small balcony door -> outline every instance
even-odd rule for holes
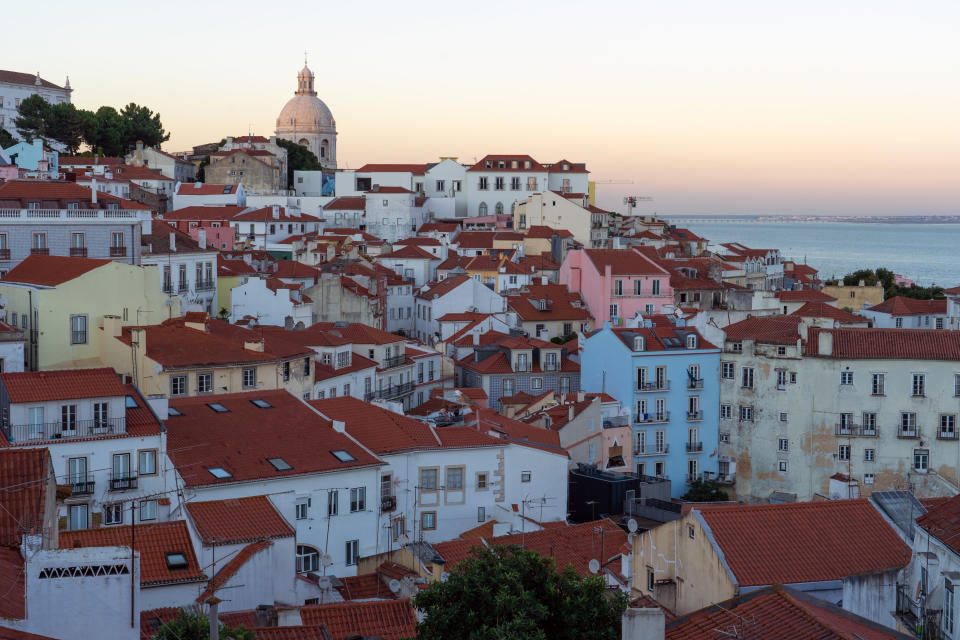
[[[131,477],[131,458],[129,453],[113,454],[113,488],[118,489],[125,488]]]
[[[29,439],[42,439],[44,435],[44,407],[32,407],[28,409],[29,429]]]
[[[65,436],[72,436],[76,435],[77,425],[77,405],[61,405],[61,433]]]
[[[69,458],[68,463],[68,482],[74,488],[75,492],[79,493],[84,489],[87,482],[87,458],[83,457]]]

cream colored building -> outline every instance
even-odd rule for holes
[[[865,305],[874,306],[884,301],[884,290],[881,283],[871,287],[867,286],[862,281],[856,286],[848,286],[842,285],[821,287],[823,292],[837,299],[836,307],[855,313],[861,310]]]
[[[102,367],[101,354],[102,327],[106,316],[116,316],[122,325],[159,323],[168,318],[181,315],[177,297],[169,298],[162,290],[159,272],[156,267],[143,268],[108,260],[54,256],[31,255],[6,275],[0,283],[0,295],[5,301],[8,322],[24,330],[27,337],[26,354],[27,370]]]
[[[608,212],[589,204],[587,196],[580,194],[564,194],[551,191],[540,193],[534,193],[524,201],[518,202],[514,212],[514,228],[521,232],[533,226],[545,226],[557,229],[565,229],[570,231],[577,242],[588,248],[603,248],[607,246],[608,232]]]
[[[324,102],[318,98],[314,87],[315,75],[308,67],[305,59],[305,65],[298,75],[298,86],[294,97],[287,102],[277,118],[276,137],[292,141],[311,150],[325,169],[337,169],[336,149],[337,145],[336,123],[330,110]]]

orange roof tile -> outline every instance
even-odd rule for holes
[[[397,598],[376,572],[340,578],[342,585],[336,589],[345,600],[368,600],[376,598],[383,599],[393,599]]]
[[[825,302],[836,301],[836,298],[818,290],[810,289],[803,289],[801,290],[782,290],[777,292],[777,298],[782,301],[787,302]]]
[[[194,183],[182,183],[177,191],[177,195],[228,195],[237,193],[237,185],[233,185],[194,182]]]
[[[253,632],[254,636],[257,640],[322,640],[325,629],[322,625],[302,625],[300,626],[253,627],[248,627],[249,631]]]
[[[923,315],[945,315],[947,311],[947,299],[935,299],[923,300],[910,298],[902,296],[894,296],[879,304],[871,307],[866,311],[885,313],[894,316]]]
[[[592,319],[590,312],[580,292],[569,290],[566,285],[559,284],[535,285],[526,285],[523,289],[507,293],[506,300],[508,305],[523,321],[531,321],[544,318],[552,320],[572,320],[583,321]],[[538,307],[540,299],[546,301],[546,307],[542,310]]]
[[[87,273],[112,262],[108,259],[99,259],[45,255],[30,255],[1,278],[3,282],[9,282],[53,287],[75,279]]]
[[[0,381],[13,403],[56,401],[70,399],[117,397],[126,395],[126,391],[117,374],[112,368],[98,368],[94,369],[71,369],[30,372],[15,372],[0,374]]]
[[[544,172],[548,169],[528,155],[510,155],[492,154],[486,156],[472,166],[467,169],[467,171],[476,171],[499,172],[510,171],[533,172]],[[529,162],[530,166],[527,168],[523,167],[525,162]],[[512,167],[513,161],[516,161],[516,168]],[[499,166],[502,161],[503,166]],[[489,162],[492,166],[487,166]]]
[[[436,297],[442,297],[470,280],[469,276],[463,275],[459,275],[446,278],[438,282],[431,282],[423,287],[430,287],[426,290],[422,287],[418,292],[417,297],[424,299],[433,299]]]
[[[960,533],[960,496],[955,496],[930,507],[927,513],[917,519],[917,525],[958,553],[960,553],[960,537],[956,534]]]
[[[308,403],[329,418],[346,422],[346,432],[379,455],[421,449],[439,449],[442,445],[430,425],[426,423],[359,400],[351,397],[339,397],[321,400],[312,400]]]
[[[180,208],[175,210],[166,212],[160,216],[163,220],[184,221],[228,221],[233,219],[237,215],[248,208],[244,206],[234,205],[213,205],[209,206],[199,205],[194,205]]]
[[[790,315],[786,316],[750,317],[739,322],[728,325],[724,330],[727,341],[739,342],[745,340],[753,340],[759,343],[769,344],[796,345],[801,336],[798,328],[802,318],[798,315]]]
[[[668,274],[667,270],[657,264],[652,260],[639,252],[629,249],[583,249],[586,255],[600,274],[605,273],[606,266],[611,266],[611,275],[664,275]]]
[[[204,543],[231,544],[254,541],[263,539],[293,536],[296,532],[277,510],[267,496],[253,496],[244,498],[198,502],[188,502],[186,506],[200,536]]]
[[[863,324],[867,322],[866,318],[856,315],[823,302],[808,302],[791,314],[803,317],[823,318],[835,320],[841,324]]]
[[[114,526],[72,531],[61,531],[59,535],[59,545],[62,550],[78,547],[98,547],[109,546],[130,547],[131,536],[134,540],[134,549],[140,553],[141,585],[147,585],[201,581],[207,578],[198,565],[185,521],[173,521],[136,525],[132,537],[131,526]],[[188,562],[186,567],[173,569],[167,566],[167,553],[182,553]]]
[[[905,359],[947,361],[960,361],[960,332],[954,331],[907,329],[847,328],[827,329],[811,328],[808,332],[808,338],[805,355],[809,357],[826,357],[860,359]],[[821,356],[819,352],[819,343],[820,335],[825,332],[832,335],[832,348],[831,355]]]
[[[379,637],[383,640],[399,640],[416,637],[417,618],[409,599],[401,600],[380,600],[360,602],[349,602],[303,607],[300,610],[301,621],[306,625],[324,625],[333,640],[345,640],[354,635]]]
[[[489,545],[518,545],[523,544],[524,548],[535,551],[544,557],[553,558],[559,571],[570,565],[581,576],[590,576],[589,561],[596,558],[602,566],[619,556],[622,545],[627,542],[627,533],[608,518],[569,526],[553,526],[537,531],[511,534],[487,539]]]
[[[38,532],[42,529],[45,499],[45,486],[43,481],[52,467],[49,451],[45,449],[0,450],[0,512],[0,546],[19,547],[23,533]],[[24,568],[20,562],[20,569]]]
[[[357,210],[361,211],[365,210],[365,196],[342,196],[334,199],[323,206],[323,211],[332,210]]]
[[[0,184],[0,202],[5,201],[19,200],[25,202],[32,200],[56,200],[62,202],[75,202],[90,203],[90,209],[105,208],[105,204],[116,204],[120,209],[151,210],[148,206],[113,195],[101,192],[97,193],[97,205],[93,206],[92,200],[93,192],[90,188],[84,187],[73,182],[49,180],[13,180]],[[81,208],[88,208],[85,203]]]

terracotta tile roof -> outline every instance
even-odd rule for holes
[[[279,259],[274,261],[267,271],[268,274],[277,278],[311,278],[318,279],[320,275],[320,271],[309,265],[291,260]]]
[[[917,525],[924,529],[927,533],[936,538],[956,552],[960,553],[960,502],[960,496],[955,496],[933,506],[929,507],[927,513],[916,519]]]
[[[236,148],[228,150],[223,150],[215,152],[209,155],[216,157],[224,157],[236,154],[243,154],[252,157],[275,157],[275,155],[269,151],[265,150],[245,148]]]
[[[889,314],[893,316],[926,315],[945,315],[947,311],[947,299],[939,299],[921,300],[900,296],[894,296],[877,305],[870,307],[867,311]]]
[[[261,208],[243,212],[234,216],[231,220],[242,221],[258,221],[269,222],[275,220],[279,222],[319,222],[320,218],[304,213],[299,210],[292,210],[286,207],[279,207],[279,218],[274,218],[271,205]]]
[[[480,249],[492,249],[496,232],[490,231],[463,231],[452,242],[461,248]]]
[[[803,317],[823,318],[835,320],[841,324],[863,324],[867,322],[866,318],[856,315],[823,302],[808,302],[791,314]]]
[[[0,627],[0,640],[56,640],[50,636],[44,636],[26,632],[4,627]]]
[[[418,298],[430,300],[436,297],[442,297],[470,280],[469,276],[462,275],[446,277],[443,281],[429,283],[420,289],[417,294]]]
[[[233,219],[237,215],[248,208],[244,206],[232,205],[211,205],[209,206],[197,205],[179,208],[175,210],[164,213],[159,217],[164,220],[185,221],[228,221]]]
[[[332,365],[325,365],[319,361],[315,361],[314,380],[318,382],[350,374],[368,369],[375,369],[380,365],[375,361],[360,355],[353,353],[351,356],[351,363],[349,366],[336,369]]]
[[[473,415],[473,422],[469,425],[483,432],[492,434],[513,443],[569,457],[566,451],[561,445],[558,433],[552,430],[536,427],[501,415],[490,409],[478,408]]]
[[[380,455],[416,450],[441,448],[441,443],[431,427],[426,423],[359,400],[351,397],[339,397],[321,400],[312,400],[308,403],[330,419],[346,422],[346,432],[362,443],[371,450]]]
[[[216,593],[217,590],[226,584],[229,579],[249,560],[255,555],[271,546],[273,542],[269,540],[261,540],[247,545],[233,556],[208,582],[207,587],[196,599],[196,602],[203,603],[209,598]]]
[[[801,336],[798,329],[802,317],[798,315],[789,315],[787,316],[751,317],[739,322],[728,325],[724,330],[727,341],[739,342],[745,340],[753,340],[759,343],[769,344],[796,345]]]
[[[234,138],[234,143],[268,143],[271,141],[267,138],[262,136],[254,135],[247,135]]]
[[[22,85],[35,86],[38,78],[39,74],[35,74],[11,71],[4,70],[0,70],[0,82]],[[40,77],[40,85],[47,88],[60,89],[64,88]]]
[[[546,172],[548,169],[528,155],[508,155],[492,154],[483,157],[480,161],[467,169],[467,171],[476,171],[499,172],[511,171],[526,172]],[[511,168],[511,161],[517,161],[517,168]],[[524,161],[530,161],[530,168],[524,168]],[[497,167],[500,160],[504,163],[504,167]],[[492,163],[491,167],[486,166],[487,161]]]
[[[189,235],[160,220],[154,220],[151,234],[142,234],[140,242],[143,249],[143,256],[156,255],[169,255],[189,253],[214,252],[217,250],[209,241],[205,249],[201,249],[198,242]],[[174,237],[175,253],[170,250],[170,235]]]
[[[519,260],[519,264],[525,267],[532,267],[539,271],[559,271],[560,265],[553,260],[553,256],[549,252],[536,255],[527,255]]]
[[[303,330],[307,332],[322,333],[328,333],[336,338],[343,339],[353,344],[369,345],[367,344],[385,345],[405,341],[403,337],[357,322],[349,322],[344,326],[333,326],[341,323],[319,322]]]
[[[819,334],[826,331],[832,334],[832,356],[827,357],[859,359],[912,359],[919,360],[952,361],[960,360],[960,332],[935,330],[904,329],[853,328],[823,329],[811,328],[808,333],[805,355],[809,357],[824,357],[819,355]]]
[[[124,198],[101,192],[97,193],[97,205],[93,206],[92,200],[93,194],[91,189],[72,182],[49,180],[10,180],[0,185],[0,201],[21,200],[24,204],[30,200],[55,200],[63,202],[73,202],[90,203],[89,207],[84,203],[81,208],[103,209],[106,204],[117,204],[120,209],[149,211],[150,207]]]
[[[118,165],[110,168],[115,178],[121,178],[125,180],[148,180],[167,181],[172,182],[173,180],[157,171],[145,167],[141,167],[125,165]]]
[[[95,369],[71,369],[30,372],[15,372],[0,374],[0,382],[6,390],[12,403],[59,401],[58,400],[125,396],[127,392],[113,368],[97,368]]]
[[[306,625],[324,625],[333,640],[345,640],[353,635],[376,636],[386,640],[399,640],[416,637],[417,618],[409,599],[401,600],[386,600],[359,602],[348,602],[314,606],[305,606],[300,609],[301,620]]]
[[[486,540],[489,545],[522,545],[527,549],[535,551],[544,557],[553,558],[559,571],[570,565],[580,576],[590,576],[589,561],[596,558],[603,566],[620,555],[620,549],[627,540],[627,533],[608,518],[590,522],[568,526],[553,526],[537,531],[528,531],[522,535],[518,533],[496,537]]]
[[[228,195],[237,193],[237,185],[232,185],[209,183],[201,183],[196,182],[192,183],[185,183],[181,184],[176,195]]]
[[[334,210],[357,210],[361,211],[365,210],[365,196],[342,196],[334,199],[323,206],[323,211]]]
[[[81,165],[118,165],[124,163],[124,157],[108,157],[102,156],[98,157],[76,156],[65,156],[61,155],[58,159],[58,164],[62,167]]]
[[[395,246],[441,246],[440,239],[429,237],[411,237],[397,240],[392,243]]]
[[[566,160],[562,159],[547,166],[550,173],[590,173],[585,167],[584,163],[572,163]]]
[[[243,260],[232,259],[228,259],[218,254],[217,259],[218,277],[234,277],[255,275],[257,271]]]
[[[836,298],[818,290],[810,289],[804,289],[800,290],[782,290],[777,292],[778,299],[785,302],[825,302],[836,301]]]
[[[452,312],[443,315],[442,317],[437,318],[437,322],[471,322],[477,320],[482,320],[492,316],[488,314],[477,312]]]
[[[126,431],[128,435],[139,437],[150,435],[156,435],[162,433],[162,428],[158,419],[139,390],[133,383],[124,385],[127,399],[132,400],[136,407],[126,406]]]
[[[528,228],[526,234],[526,238],[550,239],[553,235],[557,235],[562,238],[569,238],[573,237],[572,233],[568,230],[564,229],[554,229],[548,226],[542,225],[533,225]]]
[[[16,619],[21,620],[26,618],[26,589],[25,562],[19,551],[19,535],[17,541],[11,546],[0,546],[0,585],[4,586],[3,592],[4,597],[0,599],[0,618]],[[4,630],[0,627],[0,639]]]
[[[140,612],[140,634],[141,640],[150,640],[161,626],[177,618],[181,607],[164,607]],[[235,627],[242,624],[248,629],[253,629],[255,624],[255,613],[252,609],[244,611],[221,612],[219,616],[221,623],[229,627]]]
[[[170,417],[166,422],[170,458],[187,486],[205,486],[257,479],[263,480],[287,476],[377,465],[381,462],[348,437],[335,431],[331,423],[298,398],[283,390],[274,390],[178,399],[171,399],[170,406],[183,415]],[[280,458],[292,468],[279,471],[269,459]],[[344,450],[354,459],[343,463],[331,452]],[[217,478],[208,470],[219,467],[229,473],[229,477]],[[210,407],[210,403],[220,403],[228,412],[219,412]],[[252,403],[256,398],[269,404],[270,408],[260,408]]]
[[[303,625],[297,626],[257,627],[249,627],[248,630],[252,632],[257,640],[321,640],[323,637],[324,627],[321,625]]]
[[[336,589],[345,600],[395,599],[395,595],[383,581],[377,573],[368,573],[359,575],[340,578],[341,586]]]
[[[184,582],[195,582],[205,580],[206,576],[198,565],[185,520],[135,525],[134,547],[140,554],[141,585],[149,585]],[[59,536],[59,548],[66,549],[81,547],[98,547],[109,546],[130,547],[131,535],[131,525],[103,527],[73,531],[60,531]],[[166,553],[183,553],[188,563],[185,568],[173,569],[168,567]]]
[[[46,487],[43,481],[52,467],[49,450],[42,449],[0,450],[0,512],[0,546],[19,547],[23,533],[38,532],[42,530]],[[20,563],[21,571],[24,566]]]
[[[780,586],[774,586],[754,591],[738,597],[694,612],[678,618],[667,618],[665,638],[669,640],[716,640],[719,635],[718,630],[731,628],[732,623],[743,631],[749,628],[750,637],[777,640],[903,640],[910,637],[801,592]]]
[[[531,284],[516,292],[509,292],[506,297],[508,306],[524,321],[531,321],[544,319],[553,320],[575,320],[579,321],[592,320],[592,316],[580,292],[570,291],[566,285],[560,284],[535,285]],[[540,310],[537,301],[544,299],[547,303],[545,310]]]
[[[600,274],[605,273],[606,266],[611,266],[611,275],[665,275],[669,272],[641,253],[630,249],[583,249],[586,255]]]
[[[266,538],[273,538],[293,536],[296,532],[277,510],[267,496],[253,496],[242,498],[196,502],[188,502],[186,507],[203,543],[234,544],[260,540]]]
[[[481,388],[457,388],[456,391],[460,392],[464,396],[472,400],[479,400],[486,401],[488,398],[486,392]]]
[[[417,233],[427,233],[431,232],[446,233],[453,233],[462,227],[456,223],[429,222],[423,224],[417,231]]]
[[[494,374],[511,374],[513,370],[508,355],[501,351],[487,357],[479,362],[474,362],[474,354],[469,354],[464,358],[455,362],[455,365],[483,375]],[[560,361],[560,372],[580,372],[580,365],[563,356]],[[539,363],[532,363],[527,373],[532,374],[544,372]],[[554,345],[556,349],[562,345]]]
[[[443,448],[471,448],[485,446],[498,446],[501,444],[497,439],[483,433],[477,431],[475,427],[463,426],[447,426],[437,428],[436,433],[442,444]]]
[[[649,595],[644,595],[633,599],[629,603],[629,607],[634,608],[659,608],[664,612],[665,621],[669,622],[677,617],[668,609],[659,603]]]
[[[375,185],[372,189],[365,192],[365,194],[414,194],[411,190],[402,187],[394,186],[381,186]]]
[[[427,168],[427,164],[405,164],[375,163],[368,163],[357,169],[355,173],[411,173],[415,175],[425,175]]]
[[[19,264],[7,273],[0,281],[53,287],[75,279],[87,273],[112,262],[108,259],[99,259],[45,255],[29,255]]]
[[[837,580],[852,574],[903,566],[910,560],[910,550],[867,499],[851,499],[832,501],[723,507],[719,508],[701,507],[699,512],[710,528],[717,548],[723,553],[726,563],[740,587],[776,584]],[[870,545],[861,544],[864,538],[870,538]]]
[[[388,253],[378,255],[376,259],[380,260],[389,258],[394,259],[418,259],[435,260],[439,261],[441,259],[420,248],[419,246],[409,245]]]
[[[457,539],[432,544],[433,549],[444,559],[444,571],[451,571],[456,568],[459,563],[469,556],[474,548],[486,546],[484,540],[492,538],[493,526],[497,521],[493,520],[465,532]]]
[[[697,349],[716,349],[717,347],[704,339],[693,326],[676,327],[667,316],[657,314],[646,318],[652,321],[653,327],[623,328],[613,328],[614,335],[618,337],[626,346],[633,348],[633,337],[644,336],[644,351],[686,351],[684,337],[688,334],[697,335]],[[571,346],[563,345],[570,350]]]

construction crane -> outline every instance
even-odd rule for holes
[[[624,206],[625,204],[627,208],[626,216],[631,216],[634,207],[636,206],[637,202],[648,202],[653,201],[653,198],[649,196],[625,196],[623,199]]]

